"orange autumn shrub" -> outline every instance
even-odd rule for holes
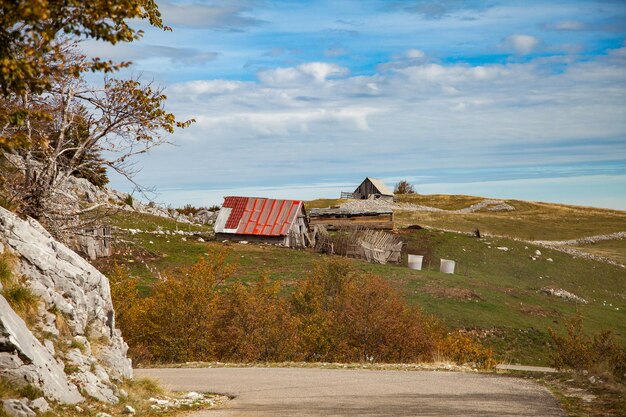
[[[431,359],[435,349],[435,344],[428,334],[426,321],[420,311],[414,308],[410,308],[397,292],[382,278],[357,272],[350,261],[331,258],[317,265],[310,276],[299,285],[292,297],[293,314],[298,318],[301,348],[306,360],[321,361],[356,362],[405,362]]]
[[[438,343],[438,353],[444,359],[460,364],[472,364],[479,368],[488,369],[495,367],[496,363],[491,349],[485,347],[466,333],[455,331],[444,336]]]
[[[217,252],[176,274],[171,273],[153,286],[151,294],[141,298],[136,289],[137,281],[128,277],[128,272],[118,267],[111,276],[111,287],[119,324],[130,347],[129,353],[136,363],[151,362],[161,363],[197,361],[263,362],[300,361],[401,363],[431,361],[439,351],[450,359],[460,362],[486,363],[491,354],[469,338],[454,334],[447,336],[437,320],[408,305],[401,295],[383,278],[356,270],[352,261],[339,258],[326,258],[316,264],[309,275],[301,280],[290,295],[282,294],[280,282],[271,282],[265,274],[252,283],[231,282],[234,266],[226,263],[227,251]]]
[[[294,319],[290,313],[285,299],[279,296],[281,286],[279,282],[270,282],[266,275],[262,275],[260,279],[250,285],[236,283],[222,294],[218,302],[218,312],[216,318],[216,357],[223,361],[239,362],[282,361],[292,360],[296,357],[297,337],[297,330]]]
[[[583,316],[578,313],[565,321],[566,336],[560,334],[548,326],[548,331],[552,339],[550,355],[551,365],[558,369],[573,369],[579,371],[586,371],[600,375],[604,374],[609,375],[619,381],[626,381],[626,346],[618,342],[614,334],[610,331],[604,330],[592,335],[586,334],[583,327]]]
[[[171,273],[154,285],[149,296],[142,298],[128,289],[113,291],[114,303],[121,313],[118,317],[119,323],[130,349],[130,356],[137,362],[172,362],[214,360],[216,345],[215,331],[217,306],[219,295],[219,287],[232,275],[234,268],[226,263],[227,251],[213,253],[210,258],[201,260],[176,274]],[[112,288],[116,287],[114,278]]]

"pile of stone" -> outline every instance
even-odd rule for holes
[[[485,209],[489,211],[514,211],[514,207],[502,200],[485,199],[480,202],[465,208],[456,210],[446,210],[439,208],[409,203],[395,202],[387,200],[380,199],[376,200],[351,200],[341,204],[339,208],[351,211],[360,211],[381,209],[396,210],[430,212],[438,212],[457,213],[461,214],[468,213],[473,213]]]
[[[111,209],[130,211],[134,211],[166,218],[170,218],[182,223],[192,223],[191,219],[175,210],[157,205],[153,203],[146,204],[128,194],[106,187],[99,187],[94,185],[84,178],[77,178],[70,175],[60,182],[61,193],[69,199],[68,203],[76,206],[78,212],[80,202],[85,202],[92,206],[99,206]]]
[[[208,210],[206,209],[201,209],[196,213],[192,216],[191,220],[195,223],[200,224],[213,225],[218,215],[219,211]]]
[[[457,210],[453,210],[453,212],[460,213],[473,213],[485,209],[489,211],[497,212],[502,211],[512,211],[516,209],[509,204],[502,200],[485,199],[480,202],[465,208]]]
[[[211,407],[222,403],[229,399],[228,397],[221,395],[209,395],[197,393],[192,391],[187,393],[181,398],[173,398],[167,397],[151,398],[147,401],[152,402],[151,409],[157,412],[165,412],[182,407],[189,408],[201,406],[207,406]]]
[[[535,241],[532,243],[548,246],[574,246],[578,245],[591,244],[603,241],[614,240],[620,240],[626,238],[626,231],[622,231],[609,234],[598,235],[585,237],[583,238],[566,240],[556,241],[551,241],[545,240]]]
[[[409,203],[402,203],[379,199],[377,200],[351,200],[340,205],[340,208],[344,210],[357,212],[381,210],[399,210],[414,211],[437,212],[442,212],[446,210],[437,208]]]
[[[584,304],[588,304],[588,301],[583,298],[576,295],[572,293],[562,289],[557,289],[549,287],[544,287],[537,291],[550,296],[554,296],[569,301]]]

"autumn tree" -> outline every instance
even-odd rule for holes
[[[416,192],[413,185],[406,180],[402,180],[395,184],[394,190],[394,194],[415,194]]]
[[[142,36],[142,31],[131,27],[129,23],[134,19],[147,20],[153,27],[169,29],[163,26],[160,13],[155,0],[3,0],[0,4],[0,90],[5,96],[12,95],[36,94],[48,91],[56,78],[70,73],[77,78],[82,71],[112,71],[129,63],[116,63],[94,58],[80,67],[68,65],[66,53],[67,46],[76,40],[95,39],[112,44],[134,41]]]
[[[0,18],[0,84],[3,97],[0,103],[0,146],[4,150],[0,164],[5,168],[0,175],[0,184],[3,200],[9,200],[23,213],[43,222],[58,238],[61,227],[76,223],[76,217],[98,207],[77,207],[67,202],[67,193],[61,186],[69,176],[85,177],[99,186],[106,182],[106,168],[115,171],[132,180],[132,157],[145,152],[165,142],[174,129],[187,127],[192,121],[180,122],[164,108],[166,98],[161,88],[132,79],[124,80],[107,77],[98,85],[89,85],[83,77],[84,73],[95,71],[111,72],[129,64],[87,58],[79,51],[79,41],[90,38],[112,43],[129,42],[139,38],[142,32],[129,26],[131,19],[146,19],[154,26],[164,29],[156,3],[150,0],[97,0],[88,2],[65,0],[22,1],[2,2]]]
[[[129,159],[165,142],[165,134],[172,133],[175,127],[185,127],[188,123],[176,122],[174,115],[164,110],[165,96],[159,88],[142,84],[137,79],[125,80],[106,78],[101,86],[90,86],[81,79],[68,75],[54,81],[48,93],[39,95],[32,94],[18,99],[20,107],[26,111],[28,115],[23,123],[5,127],[2,132],[9,137],[17,137],[28,145],[14,147],[6,157],[23,171],[23,213],[49,224],[62,214],[67,215],[64,204],[58,207],[54,204],[59,200],[60,185],[70,176],[84,176],[86,172],[96,173],[99,168],[107,167],[131,179],[133,174]],[[75,56],[75,61],[82,61],[85,57]]]

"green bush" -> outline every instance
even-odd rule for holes
[[[602,331],[597,334],[590,336],[584,333],[583,326],[583,318],[581,314],[577,314],[565,322],[566,334],[562,336],[549,326],[548,331],[552,340],[551,365],[559,369],[569,368],[579,371],[585,370],[595,373],[609,373],[618,380],[626,381],[626,348],[617,342],[614,335],[611,331]]]
[[[133,207],[133,196],[129,194],[124,198],[123,203],[131,207]]]

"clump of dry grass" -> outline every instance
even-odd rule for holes
[[[13,272],[15,263],[15,257],[6,250],[0,256],[0,282],[2,285],[1,293],[15,312],[31,327],[36,323],[38,315],[38,308],[39,298],[31,291],[23,280],[22,280]]]

